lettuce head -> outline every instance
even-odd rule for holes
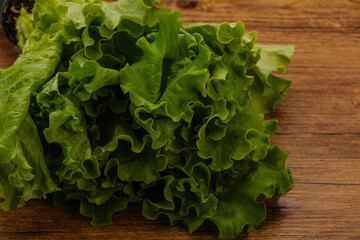
[[[91,225],[111,225],[113,213],[141,205],[144,217],[154,220],[160,215],[166,215],[172,225],[182,223],[192,233],[207,220],[216,224],[221,239],[233,239],[245,229],[252,232],[266,217],[266,204],[257,200],[260,195],[270,198],[276,194],[286,194],[292,185],[291,171],[285,168],[286,153],[270,143],[270,138],[278,129],[277,120],[264,120],[264,114],[274,112],[276,102],[286,96],[285,90],[290,86],[291,80],[272,75],[274,71],[284,72],[294,51],[294,46],[265,45],[255,44],[257,32],[246,32],[242,21],[231,23],[184,23],[180,20],[181,12],[157,7],[154,0],[121,0],[109,3],[98,0],[36,0],[31,15],[22,10],[17,26],[19,45],[23,52],[11,67],[0,70],[0,185],[1,209],[8,210],[21,207],[30,199],[51,197],[56,205],[68,200],[80,201],[80,213],[92,218]]]

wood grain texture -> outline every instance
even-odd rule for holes
[[[289,96],[278,104],[276,113],[268,117],[279,119],[280,128],[278,133],[272,137],[273,142],[290,153],[287,165],[294,173],[294,186],[287,196],[268,202],[268,217],[253,233],[240,235],[239,239],[360,239],[360,4],[359,0],[172,0],[166,0],[160,5],[168,5],[183,12],[183,20],[187,22],[192,21],[217,22],[243,20],[248,31],[257,30],[259,35],[258,43],[279,44],[294,44],[297,49],[285,76],[294,80],[288,92]],[[23,208],[8,212],[0,212],[0,239],[216,239],[217,234],[211,224],[204,227],[191,236],[187,235],[186,229],[180,226],[170,228],[165,217],[155,221],[144,220],[139,210],[122,212],[114,215],[114,225],[96,228],[90,226],[87,218],[80,215],[75,207],[70,204],[60,207],[53,207],[49,201],[43,200],[31,201]],[[0,68],[8,67],[16,58],[16,51],[0,34]]]

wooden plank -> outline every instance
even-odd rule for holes
[[[360,196],[360,186],[338,185],[294,184],[293,188],[286,197],[281,197],[268,202],[268,214],[266,220],[253,232],[249,234],[242,234],[239,239],[247,238],[253,239],[352,239],[356,236],[360,236],[360,207],[358,203]],[[76,206],[69,204],[59,207],[53,207],[49,201],[32,200],[24,208],[2,213],[0,220],[0,238],[5,240],[8,236],[14,239],[21,239],[25,237],[40,239],[160,239],[166,240],[171,239],[216,239],[217,234],[211,224],[207,225],[192,235],[188,235],[185,228],[180,226],[169,227],[166,217],[156,221],[150,221],[143,218],[139,210],[131,211],[125,211],[115,214],[113,225],[101,227],[93,227],[88,224],[89,219],[78,214]]]
[[[267,117],[279,119],[280,128],[278,134],[272,137],[273,142],[290,153],[287,166],[294,171],[294,187],[287,196],[268,203],[269,209],[267,219],[253,232],[247,235],[243,234],[240,239],[360,239],[360,150],[360,2],[355,0],[178,0],[165,0],[159,5],[168,5],[183,12],[183,20],[187,22],[198,21],[210,22],[235,21],[241,19],[245,24],[247,31],[258,31],[258,42],[270,44],[294,44],[297,50],[284,77],[293,79],[293,85],[288,91],[289,96],[278,104],[277,112]],[[21,239],[25,238],[46,239],[142,239],[216,239],[217,234],[212,225],[207,225],[191,236],[187,235],[186,229],[180,226],[170,228],[165,217],[153,222],[144,219],[139,211],[125,211],[115,215],[113,225],[99,228],[90,227],[89,219],[80,215],[76,206],[70,204],[60,207],[53,207],[49,201],[32,200],[23,208],[8,212],[0,212],[0,239]],[[8,67],[15,59],[17,54],[13,46],[0,33],[0,68]]]
[[[15,60],[17,58],[18,54],[13,44],[8,41],[3,32],[1,28],[0,29],[0,69],[6,68],[10,66]]]
[[[360,185],[352,185],[304,184],[295,184],[293,188],[286,197],[282,197],[276,202],[269,204],[267,219],[257,230],[249,234],[249,239],[357,239],[360,235],[360,208],[359,204],[360,192]]]
[[[360,99],[360,94],[356,92],[346,91],[339,93],[332,93],[329,91],[308,91],[300,89],[299,90],[292,88],[287,99],[279,103],[277,114],[272,114],[270,118],[275,118],[279,119],[280,128],[278,133],[272,137],[273,143],[278,145],[284,150],[290,152],[287,166],[294,171],[294,181],[305,182],[349,183],[360,183],[360,179],[357,173],[360,169],[360,112],[359,108],[356,104]]]

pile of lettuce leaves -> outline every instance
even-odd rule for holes
[[[155,0],[121,0],[110,3],[94,0],[37,0],[31,14],[22,11],[17,24],[19,44],[22,53],[11,67],[0,70],[0,187],[1,209],[8,210],[21,207],[30,199],[51,197],[56,206],[71,199],[80,202],[80,214],[92,218],[91,225],[111,224],[113,214],[124,209],[141,207],[145,218],[153,220],[162,214],[169,218],[171,225],[179,223],[187,226],[191,234],[207,220],[216,224],[221,239],[233,239],[245,229],[252,232],[266,217],[266,205],[257,198],[262,195],[269,199],[276,194],[286,194],[292,185],[292,172],[285,168],[286,153],[271,145],[269,137],[278,130],[277,120],[264,120],[264,114],[274,112],[276,102],[284,97],[292,81],[270,74],[275,71],[284,72],[294,51],[294,46],[263,45],[255,44],[256,32],[245,33],[243,22],[214,24],[210,23],[181,23],[181,13],[166,7],[161,8],[154,5]]]

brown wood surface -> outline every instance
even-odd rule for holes
[[[288,92],[289,96],[278,104],[276,113],[269,116],[279,119],[280,130],[271,140],[290,154],[286,165],[294,171],[294,188],[285,196],[268,203],[268,216],[258,229],[249,234],[243,234],[238,239],[360,239],[360,0],[171,0],[166,0],[162,3],[183,11],[183,21],[195,21],[214,22],[243,20],[248,31],[257,30],[259,35],[258,42],[273,44],[294,44],[297,49],[285,76],[294,80]],[[155,221],[144,220],[139,211],[125,211],[114,215],[114,225],[103,227],[90,227],[89,219],[80,215],[75,206],[67,205],[60,207],[53,207],[49,201],[42,200],[31,201],[23,208],[8,212],[0,212],[0,239],[190,239],[216,239],[217,234],[213,226],[209,224],[190,236],[182,226],[170,227],[165,217]],[[0,68],[8,67],[17,56],[13,46],[0,34]]]

